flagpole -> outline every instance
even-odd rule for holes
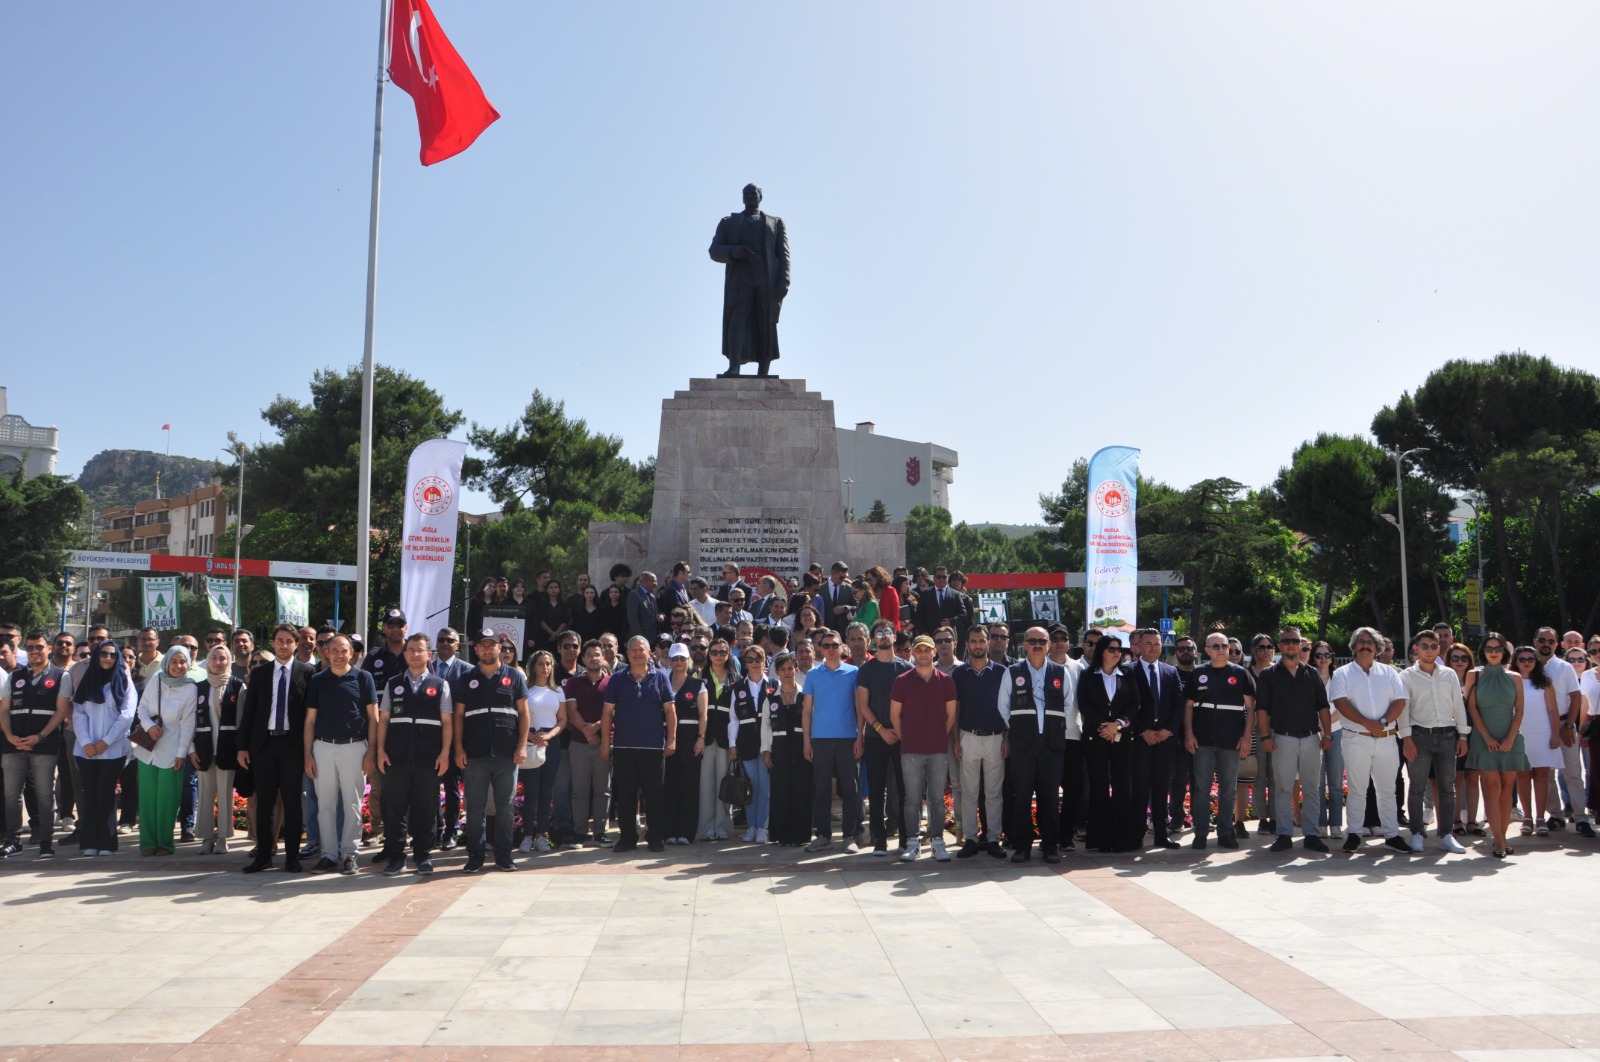
[[[377,70],[369,228],[361,407],[357,535],[357,570],[355,630],[364,637],[367,632],[370,553],[372,440],[374,395],[374,339],[383,106],[390,0],[380,0],[379,54]]]

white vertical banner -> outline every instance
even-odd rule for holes
[[[309,583],[292,583],[279,581],[275,584],[276,590],[278,622],[292,624],[298,627],[308,626],[310,613],[309,602]]]
[[[1136,627],[1137,583],[1136,494],[1138,449],[1122,446],[1100,448],[1090,459],[1088,469],[1086,592],[1088,625],[1107,631],[1131,632]]]
[[[206,577],[205,584],[211,620],[220,623],[231,623],[233,614],[234,588],[234,580],[211,577]]]
[[[177,629],[180,625],[177,576],[142,579],[143,601],[143,625],[159,630]]]
[[[409,457],[400,577],[402,607],[412,632],[431,632],[447,622],[456,549],[461,473],[466,447],[465,442],[436,438],[419,444]]]
[[[1007,593],[1003,592],[978,594],[980,622],[985,624],[994,623],[1003,623],[1008,621]]]

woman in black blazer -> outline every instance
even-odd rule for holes
[[[1086,848],[1106,852],[1134,851],[1142,847],[1143,822],[1135,822],[1132,776],[1134,725],[1140,702],[1136,676],[1120,667],[1122,642],[1119,636],[1110,633],[1099,638],[1079,679],[1077,704],[1082,720],[1085,763],[1090,786]]]

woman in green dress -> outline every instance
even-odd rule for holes
[[[1502,859],[1513,851],[1506,840],[1518,773],[1530,769],[1521,732],[1524,709],[1523,682],[1507,669],[1511,646],[1499,632],[1490,632],[1482,639],[1477,657],[1484,663],[1468,675],[1466,699],[1472,729],[1466,767],[1476,773],[1483,785],[1485,810],[1493,838],[1493,857]]]
[[[853,584],[856,605],[853,620],[864,624],[870,629],[880,617],[879,608],[873,586],[864,579],[857,579]]]

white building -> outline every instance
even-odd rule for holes
[[[54,427],[36,427],[20,416],[9,413],[7,405],[7,389],[0,385],[0,474],[9,478],[20,468],[25,478],[54,473],[58,447],[58,429]]]
[[[852,429],[836,428],[840,462],[848,504],[859,520],[866,516],[876,499],[884,501],[890,522],[902,522],[913,506],[930,503],[949,510],[949,489],[959,458],[955,451],[932,443],[903,440],[876,434],[874,422],[860,422]]]

